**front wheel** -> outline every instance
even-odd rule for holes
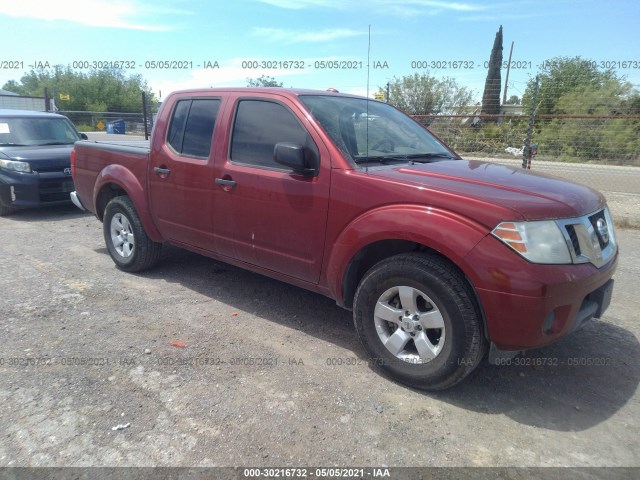
[[[138,272],[149,268],[158,263],[161,253],[162,244],[151,240],[147,235],[131,200],[128,196],[119,196],[112,199],[106,206],[103,222],[103,232],[107,248],[111,257],[119,269],[129,272]]]
[[[354,303],[354,323],[362,344],[378,366],[393,378],[410,386],[428,390],[441,390],[453,386],[474,370],[486,353],[487,343],[483,333],[480,313],[472,291],[462,274],[444,259],[431,255],[412,253],[393,256],[375,265],[363,278],[356,292]]]

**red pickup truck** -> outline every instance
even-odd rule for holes
[[[396,380],[424,389],[446,389],[466,377],[488,353],[492,362],[522,350],[548,345],[602,314],[610,302],[618,253],[612,219],[602,195],[584,186],[506,166],[462,159],[420,124],[386,103],[330,91],[228,88],[184,91],[171,94],[160,108],[149,146],[78,141],[72,154],[72,172],[76,189],[71,200],[101,219],[107,248],[117,267],[130,273],[148,268],[158,262],[164,241],[325,295],[353,312],[356,331],[373,362]]]

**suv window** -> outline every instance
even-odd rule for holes
[[[0,118],[0,146],[33,146],[56,145],[71,145],[80,139],[79,135],[69,120],[63,117],[4,117]]]
[[[302,126],[290,110],[278,103],[261,100],[241,100],[238,104],[233,130],[230,157],[233,162],[271,168],[283,169],[282,165],[275,163],[274,158],[274,148],[276,143],[287,142],[298,144],[317,152],[317,147],[306,130]]]
[[[220,99],[190,99],[177,102],[171,121],[166,142],[178,153],[183,155],[201,157],[208,157],[210,152],[213,132],[220,105]]]

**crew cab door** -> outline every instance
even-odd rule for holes
[[[209,251],[213,250],[214,245],[212,231],[212,199],[214,187],[213,178],[213,157],[210,153],[217,118],[221,102],[220,98],[179,98],[172,107],[168,126],[165,141],[152,143],[149,166],[149,184],[150,206],[157,226],[164,237],[178,244],[185,244]],[[165,130],[159,128],[159,134],[163,134]]]
[[[216,178],[217,188],[213,208],[215,222],[216,250],[223,255],[304,281],[317,283],[321,269],[328,210],[330,182],[330,160],[328,152],[320,140],[310,133],[310,125],[298,107],[287,99],[275,95],[265,98],[237,98],[230,116],[225,115],[231,123],[225,130],[227,148],[216,160]],[[281,142],[287,142],[313,149],[321,159],[318,176],[306,177],[295,173],[274,161],[274,146]]]

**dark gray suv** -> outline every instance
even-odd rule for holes
[[[69,192],[74,190],[70,166],[70,154],[76,140],[86,139],[86,135],[78,133],[74,126],[65,116],[51,113],[15,110],[0,110],[0,216],[11,214],[15,209],[58,204],[69,202]]]

